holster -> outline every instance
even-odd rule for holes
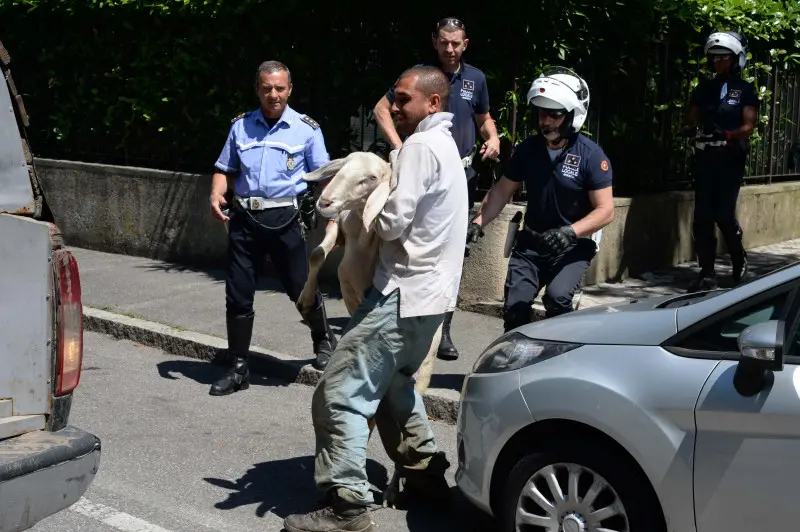
[[[520,227],[519,225],[523,216],[521,211],[518,211],[509,222],[509,225],[504,250],[504,258],[509,258],[512,250],[516,242],[518,232]]]
[[[301,222],[306,232],[316,229],[318,224],[318,220],[316,206],[313,190],[310,188],[298,197],[298,209]]]

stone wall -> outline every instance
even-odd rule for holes
[[[211,176],[179,173],[137,168],[37,159],[35,164],[51,208],[68,245],[110,252],[143,256],[179,263],[215,267],[224,265],[226,250],[226,231],[224,225],[211,217],[208,204]],[[673,192],[615,199],[615,219],[603,232],[600,251],[586,277],[585,284],[621,279],[693,259],[691,232],[693,197],[692,192]],[[743,187],[740,195],[738,213],[748,248],[789,240],[800,236],[800,182]],[[503,251],[509,220],[522,206],[510,204],[497,219],[485,229],[485,236],[474,246],[467,262],[460,292],[463,305],[502,300],[507,261]],[[340,252],[335,250],[323,271],[323,280],[334,281]],[[322,224],[310,238],[309,249],[321,240],[324,228]],[[724,244],[720,238],[719,250],[725,252]]]

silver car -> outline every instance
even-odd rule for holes
[[[800,515],[800,345],[798,333],[800,270],[799,262],[727,290],[655,298],[587,309],[526,325],[501,336],[482,353],[463,385],[458,420],[458,488],[474,505],[498,518],[503,531],[592,532],[744,532],[799,529]]]

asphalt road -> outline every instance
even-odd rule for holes
[[[281,531],[284,516],[313,509],[321,497],[313,483],[313,430],[309,415],[312,388],[257,376],[249,390],[225,397],[208,396],[208,388],[219,369],[204,362],[177,357],[127,341],[119,341],[94,333],[86,333],[84,369],[73,405],[70,423],[100,436],[104,448],[99,472],[84,498],[70,508],[35,525],[35,532],[184,532],[256,530]],[[473,531],[496,530],[492,523],[468,505],[453,488],[455,503],[447,509],[418,505],[406,511],[383,509],[376,511],[373,518],[382,532]],[[370,442],[368,467],[371,482],[383,488],[391,468],[376,432]],[[455,428],[438,422],[433,429],[452,463],[455,456]],[[448,470],[451,486],[456,466]]]

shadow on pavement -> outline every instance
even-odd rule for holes
[[[449,507],[439,508],[433,508],[429,505],[422,503],[414,503],[409,505],[406,516],[407,527],[409,532],[496,532],[499,528],[499,524],[487,515],[479,511],[466,500],[457,488],[451,487],[452,502]]]
[[[462,388],[465,375],[461,374],[441,374],[433,373],[431,377],[429,388],[451,389],[460,392]]]
[[[324,506],[323,496],[313,483],[314,456],[304,456],[256,464],[240,478],[234,481],[215,478],[203,478],[208,484],[231,491],[226,499],[215,504],[215,509],[230,510],[247,505],[256,505],[255,514],[262,518],[269,512],[280,518],[286,518],[289,514],[305,513]],[[390,519],[393,512],[404,512],[408,532],[489,532],[497,530],[497,523],[469,504],[456,488],[452,486],[451,491],[453,499],[450,507],[433,507],[423,502],[410,502],[407,508],[403,510],[380,508],[374,511],[373,520],[380,525],[385,520]],[[385,467],[377,461],[367,459],[367,473],[371,483],[379,490],[385,489],[388,479],[388,473]],[[375,500],[380,505],[381,493],[375,493]]]
[[[170,380],[177,380],[179,377],[174,374],[180,374],[201,384],[210,386],[215,381],[224,375],[225,369],[221,364],[217,364],[204,361],[184,360],[168,360],[157,364],[159,375],[163,378]],[[283,379],[273,377],[269,377],[251,370],[250,379],[251,386],[260,386],[283,387],[289,386],[290,382]]]
[[[674,267],[659,269],[626,279],[622,282],[607,282],[584,287],[583,292],[587,295],[600,298],[612,297],[621,298],[642,298],[665,295],[684,293],[695,278],[698,271],[696,263],[688,263]],[[794,253],[779,254],[764,252],[751,251],[748,252],[748,275],[746,280],[765,275],[800,260],[800,254]],[[731,274],[731,268],[728,255],[717,256],[716,265],[717,274],[721,288],[728,288],[732,287]]]
[[[260,463],[255,465],[236,481],[205,477],[205,481],[215,486],[232,491],[225,500],[214,505],[217,509],[228,510],[251,504],[258,504],[255,512],[258,517],[263,517],[269,512],[283,519],[291,514],[304,513],[323,506],[323,495],[316,487],[313,480],[314,456],[303,456],[287,459]],[[388,474],[384,466],[378,462],[367,459],[367,474],[372,484],[382,490],[388,481]]]

